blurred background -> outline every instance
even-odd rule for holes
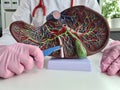
[[[101,8],[102,14],[108,22],[110,27],[110,33],[111,31],[110,37],[113,39],[120,40],[120,0],[97,0]],[[11,22],[11,19],[10,19],[12,15],[16,10],[20,3],[20,0],[0,0],[0,38],[2,35],[2,30],[3,30],[8,27]]]

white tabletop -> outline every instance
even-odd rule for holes
[[[91,72],[81,71],[74,71],[56,70],[49,70],[45,68],[41,70],[34,68],[33,70],[26,73],[20,74],[22,75],[17,76],[7,79],[0,79],[0,90],[120,90],[120,77],[118,76],[107,76],[107,75],[100,72],[100,62],[102,53],[98,53],[94,55],[87,57],[90,59],[92,66],[92,70]],[[1,41],[3,42],[5,40],[0,40],[1,43]],[[45,58],[48,59],[48,57]]]

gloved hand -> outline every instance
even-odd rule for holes
[[[44,58],[43,53],[38,47],[31,45],[24,44],[20,43],[16,43],[16,44],[5,46],[5,45],[0,46],[0,77],[4,78],[8,78],[14,76],[14,75],[18,75],[25,71],[31,70],[33,68],[34,64],[34,62],[35,62],[38,68],[43,68],[43,64],[44,60],[43,62]]]
[[[101,71],[111,76],[116,75],[116,74],[120,76],[120,41],[113,41],[110,46],[110,47],[105,50],[104,50],[101,62]]]

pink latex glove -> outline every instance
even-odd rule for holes
[[[44,57],[42,51],[36,46],[25,44],[19,43],[15,43],[17,44],[2,46],[4,45],[0,46],[0,77],[4,78],[8,78],[14,76],[14,75],[18,75],[25,71],[31,70],[33,68],[34,64],[34,62],[35,62],[38,68],[43,68]]]
[[[101,62],[101,71],[111,76],[116,75],[116,74],[120,76],[120,41],[113,41],[108,49],[104,50]]]

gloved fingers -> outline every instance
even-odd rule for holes
[[[101,65],[101,71],[104,72],[106,71],[109,66],[110,66],[112,62],[118,58],[119,54],[119,50],[115,47],[113,48],[112,48],[105,50],[102,56]]]
[[[27,49],[28,47],[29,53],[32,57],[33,55],[33,57],[36,62],[37,67],[41,69],[42,68],[43,68],[44,61],[44,57],[43,53],[40,49],[39,47],[31,45],[26,45]]]
[[[117,40],[112,42],[111,41],[110,46],[120,45],[120,41]]]
[[[1,72],[0,73],[0,77],[6,79],[11,77],[14,76],[14,73],[7,69],[8,70],[5,70]]]
[[[10,64],[9,66],[8,64],[8,69],[12,72],[17,75],[21,74],[24,70],[24,66],[23,65],[19,63],[15,63],[14,65]]]
[[[117,73],[118,76],[120,76],[120,69]]]
[[[112,76],[116,74],[117,74],[120,69],[120,57],[116,59],[108,68],[106,72],[107,74]]]
[[[3,57],[1,54],[2,57],[0,59],[0,77],[3,78],[8,78],[13,76],[15,74],[9,70],[7,66],[8,66],[8,61],[4,61],[7,60],[8,56],[8,54],[7,53],[3,53]],[[6,57],[7,57],[7,58],[6,59]]]
[[[20,62],[24,67],[25,71],[31,70],[33,68],[34,64],[33,58],[30,56],[26,58],[25,59],[21,58]]]

